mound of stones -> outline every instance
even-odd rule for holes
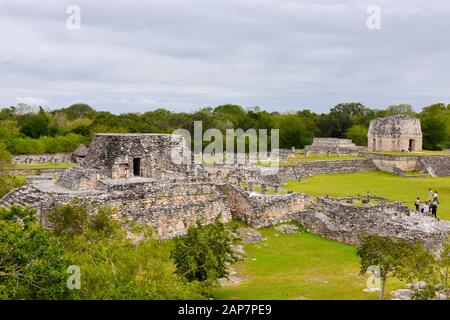
[[[279,232],[281,233],[288,234],[301,234],[302,232],[297,226],[290,224],[285,224],[277,226],[274,229]]]

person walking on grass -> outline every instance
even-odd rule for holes
[[[430,201],[434,200],[433,199],[434,194],[432,188],[429,188],[429,196],[428,200]]]
[[[423,209],[422,209],[423,211],[422,212],[426,215],[428,215],[429,214],[431,202],[430,201],[426,202],[428,201],[424,201],[423,204]]]
[[[433,202],[437,202],[435,203],[439,204],[438,197],[438,193],[435,189],[435,191],[433,195]]]
[[[433,217],[439,221],[439,219],[437,217],[437,209],[438,207],[436,202],[433,202],[431,206],[431,213],[432,217]]]
[[[416,213],[420,213],[420,206],[421,202],[419,197],[418,196],[415,202],[415,211]]]

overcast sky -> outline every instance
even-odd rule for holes
[[[8,106],[21,102],[43,105],[48,108],[62,107],[77,102],[86,102],[98,109],[116,112],[142,112],[162,106],[177,111],[192,111],[201,107],[232,103],[248,107],[259,106],[268,110],[289,111],[306,108],[320,113],[341,102],[359,101],[370,107],[385,107],[391,104],[411,103],[416,110],[435,102],[450,103],[450,1],[446,0],[341,0],[290,1],[286,0],[85,0],[0,0],[0,106]],[[371,30],[367,26],[367,7],[377,4],[381,10],[381,29]],[[68,5],[78,5],[81,10],[81,28],[73,31],[67,27]]]

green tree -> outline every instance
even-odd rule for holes
[[[416,299],[431,299],[435,298],[437,292],[436,288],[441,287],[448,297],[450,293],[449,283],[450,277],[450,239],[447,238],[442,247],[438,255],[424,247],[420,242],[416,242],[415,245],[410,247],[400,261],[398,268],[397,266],[396,276],[408,283],[414,283],[419,281],[423,281],[427,284],[421,288],[415,289],[412,295]]]
[[[368,133],[368,129],[366,126],[360,125],[354,125],[346,131],[345,136],[348,138],[352,139],[352,140],[356,145],[361,146],[367,146],[368,139],[367,135]]]
[[[450,108],[441,103],[439,103],[424,108],[419,115],[421,121],[421,125],[423,133],[423,145],[424,149],[431,150],[437,150],[450,147]]]
[[[29,137],[34,138],[38,138],[41,136],[45,136],[49,134],[49,125],[50,121],[49,117],[45,111],[41,106],[40,111],[36,114],[30,114],[25,116],[25,121],[21,127],[20,132]]]
[[[175,274],[175,268],[170,256],[171,243],[167,241],[157,240],[153,237],[153,232],[148,226],[138,226],[131,221],[127,221],[127,230],[122,225],[123,221],[112,219],[113,210],[109,208],[100,208],[94,212],[89,212],[89,218],[85,220],[81,232],[71,234],[68,238],[67,234],[61,234],[60,238],[64,245],[65,257],[79,267],[81,271],[81,289],[71,291],[71,298],[78,299],[204,299],[206,294],[204,286],[197,282],[188,283],[185,279]],[[71,211],[80,212],[79,205],[70,210],[65,205],[64,212]],[[74,216],[79,216],[79,214],[70,214]]]
[[[373,112],[360,103],[341,103],[332,108],[328,114],[321,115],[319,119],[318,124],[324,136],[342,138],[347,130],[354,124],[366,124],[371,117]]]
[[[203,226],[198,222],[196,226],[191,226],[188,230],[187,235],[175,239],[175,245],[172,253],[175,263],[176,269],[176,273],[190,281],[200,281],[209,283],[213,283],[220,278],[227,277],[229,273],[228,265],[238,260],[238,258],[231,246],[237,239],[233,232],[220,222],[220,218],[217,218],[213,224]]]
[[[54,233],[59,236],[64,235],[73,236],[79,234],[81,234],[86,227],[88,223],[88,212],[86,208],[78,201],[70,204],[58,206],[53,210],[49,213],[47,218],[51,226]]]
[[[384,292],[387,279],[394,274],[400,264],[401,259],[406,255],[407,249],[410,245],[406,242],[402,240],[397,240],[392,238],[375,235],[361,237],[361,243],[358,247],[356,252],[360,260],[360,264],[361,266],[360,271],[362,275],[367,273],[367,272],[371,266],[377,266],[380,271],[381,290],[380,291],[380,300],[384,300]]]
[[[63,248],[59,241],[49,232],[42,229],[35,221],[35,210],[14,207],[10,209],[0,208],[0,299],[61,299],[67,296],[66,280],[67,276],[66,270],[70,263],[63,256]]]
[[[409,104],[400,104],[396,105],[392,105],[388,107],[385,111],[385,116],[389,116],[401,114],[414,116],[415,114],[413,109],[411,105]]]

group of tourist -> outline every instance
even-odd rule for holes
[[[434,192],[430,187],[429,191],[429,195],[428,200],[425,201],[421,201],[419,196],[416,198],[415,205],[415,209],[416,213],[422,213],[427,214],[427,215],[431,213],[431,216],[439,220],[437,217],[437,211],[439,203],[438,196],[438,192],[435,190]]]

